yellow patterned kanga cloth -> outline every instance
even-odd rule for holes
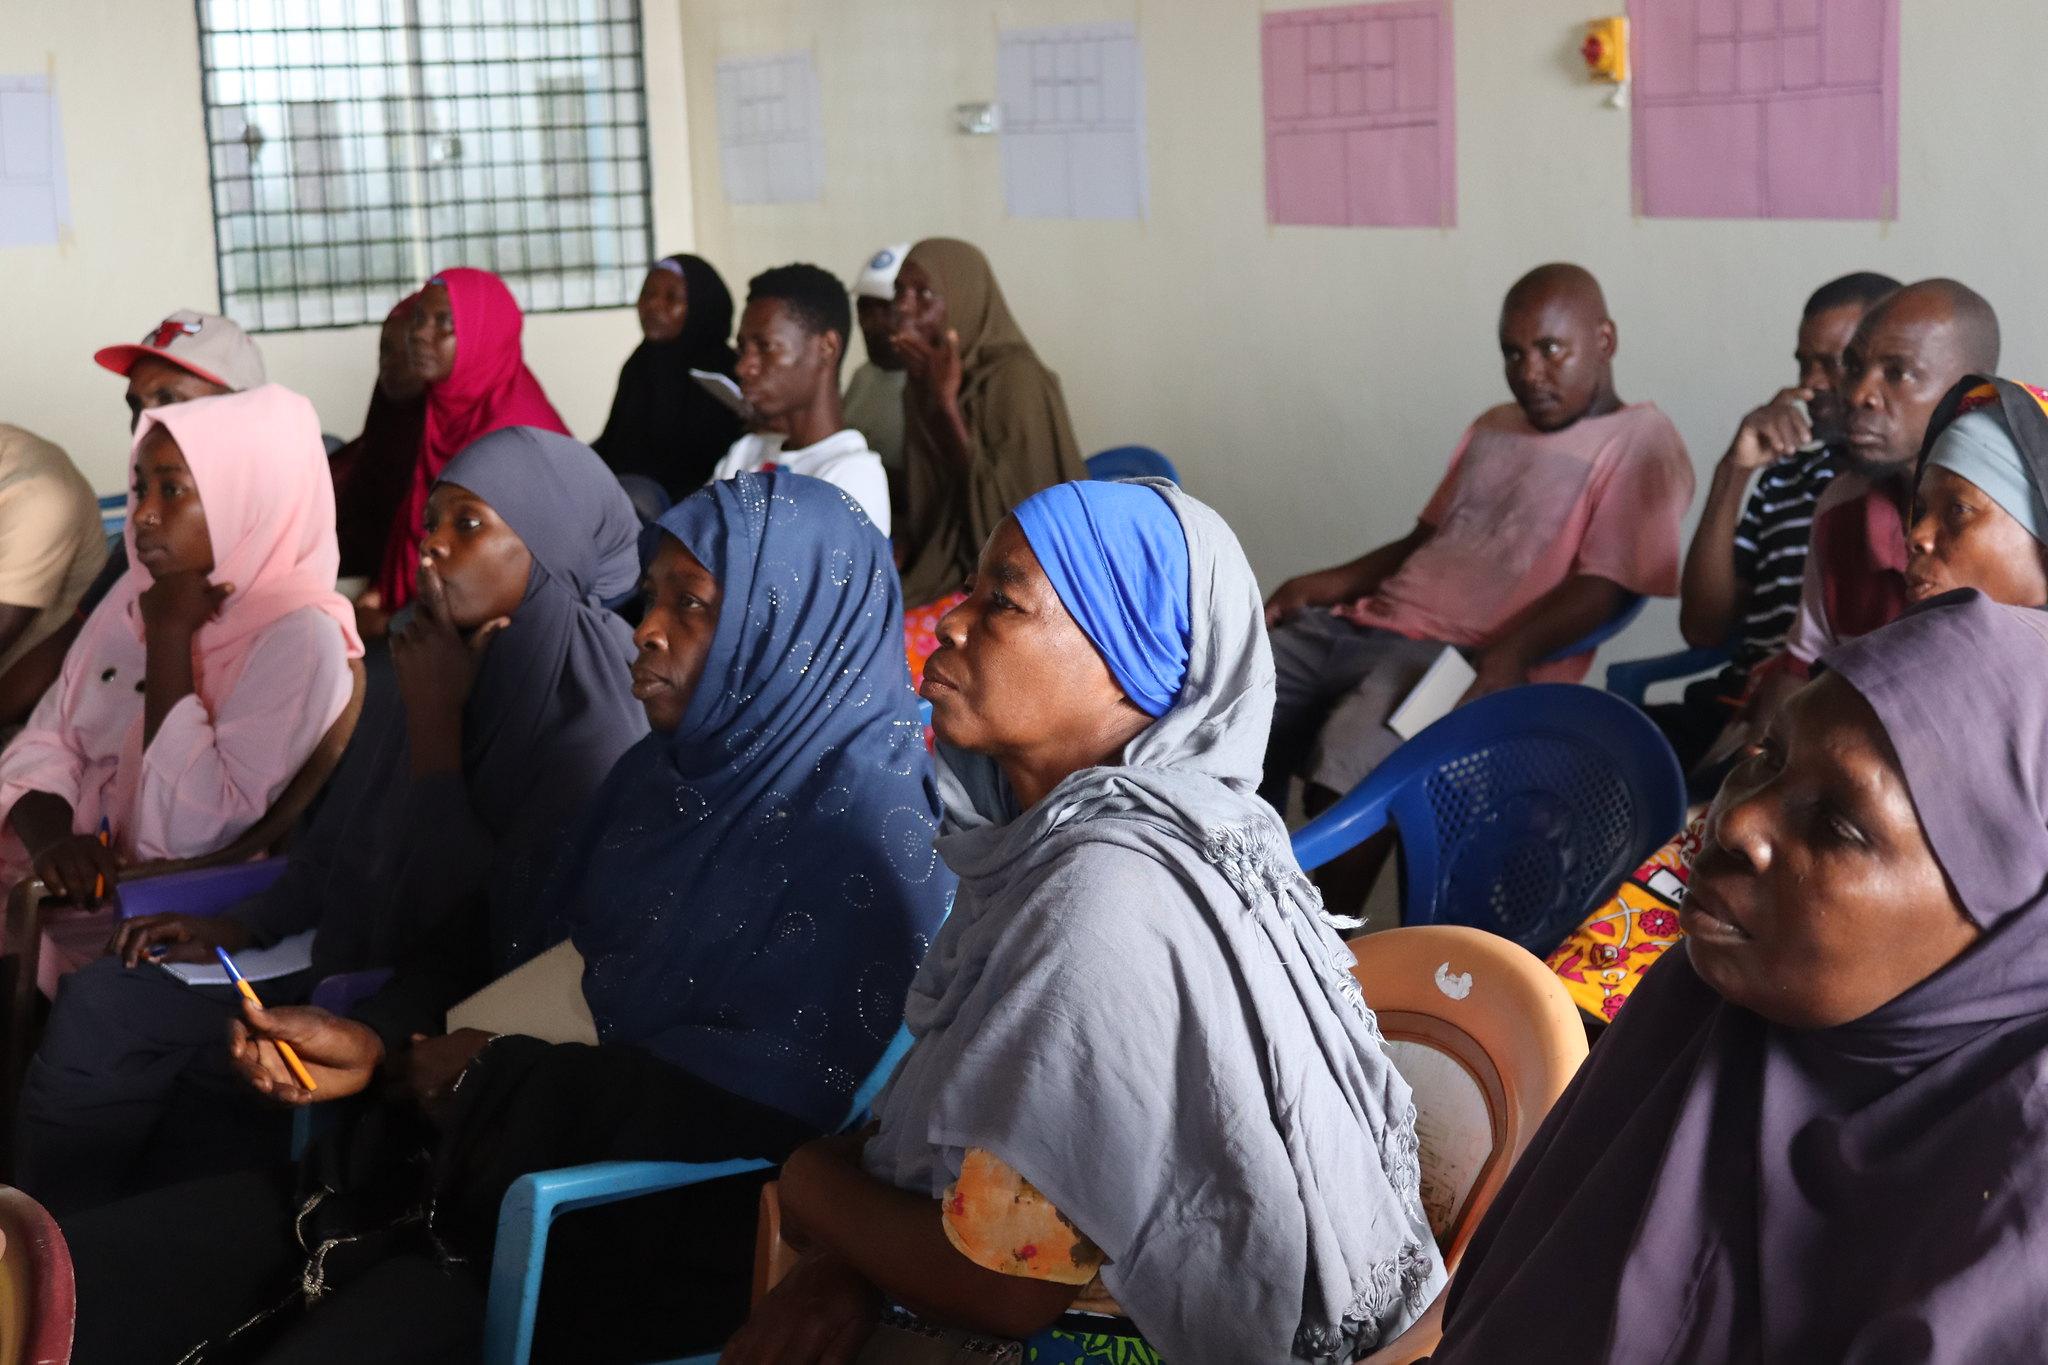
[[[954,1247],[979,1266],[1004,1274],[1071,1285],[1086,1285],[1093,1281],[1103,1262],[1102,1253],[1065,1219],[1053,1205],[1022,1176],[985,1149],[969,1147],[964,1155],[960,1177],[942,1198],[942,1224]]]
[[[1644,972],[1681,936],[1678,912],[1704,827],[1704,817],[1696,819],[1627,878],[1613,897],[1585,920],[1549,956],[1546,963],[1557,974],[1580,1009],[1604,1023],[1613,1021]]]

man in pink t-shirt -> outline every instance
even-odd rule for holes
[[[1311,815],[1362,780],[1401,743],[1385,721],[1446,646],[1458,647],[1479,673],[1466,699],[1530,681],[1578,681],[1591,665],[1591,653],[1542,663],[1613,616],[1631,594],[1675,597],[1679,584],[1682,523],[1695,479],[1683,442],[1670,421],[1651,404],[1623,404],[1611,374],[1617,336],[1597,280],[1577,265],[1545,265],[1516,282],[1504,301],[1499,336],[1513,403],[1484,412],[1463,435],[1442,482],[1407,536],[1347,564],[1289,580],[1266,603],[1279,685],[1262,793],[1283,810],[1291,778],[1303,777]]]

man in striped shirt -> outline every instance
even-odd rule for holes
[[[1724,670],[1687,688],[1682,701],[1648,708],[1690,774],[1713,747],[1748,690],[1750,670],[1779,651],[1797,615],[1814,506],[1839,466],[1838,448],[1844,437],[1844,403],[1839,391],[1843,353],[1869,308],[1900,285],[1887,276],[1863,271],[1826,283],[1808,299],[1797,335],[1798,382],[1746,416],[1716,469],[1685,564],[1679,625],[1688,643],[1696,647],[1729,646],[1733,658]],[[1720,774],[1711,770],[1695,784],[1709,795]]]

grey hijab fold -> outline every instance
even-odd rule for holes
[[[901,1187],[938,1196],[956,1176],[966,1147],[985,1147],[1031,1181],[1110,1258],[1102,1279],[1158,1350],[1176,1364],[1346,1360],[1405,1329],[1433,1299],[1444,1273],[1421,1206],[1413,1104],[1349,971],[1353,956],[1322,920],[1318,895],[1294,862],[1281,821],[1256,796],[1275,684],[1257,586],[1233,534],[1212,510],[1162,483],[1189,541],[1192,628],[1188,672],[1178,703],[1128,746],[1120,766],[1082,770],[1021,814],[993,762],[941,747],[946,822],[937,849],[961,879],[957,902],[911,988],[906,1017],[918,1041],[879,1104],[880,1130],[865,1149],[870,1172]]]

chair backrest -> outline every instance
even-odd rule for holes
[[[1629,704],[1590,687],[1540,683],[1492,694],[1442,717],[1397,751],[1366,782],[1384,795],[1387,814],[1399,833],[1404,876],[1403,923],[1459,923],[1497,932],[1541,956],[1614,891],[1623,878],[1684,825],[1686,802],[1683,775],[1668,744],[1647,716]]]
[[[1355,976],[1379,1021],[1390,1055],[1414,1093],[1423,1169],[1423,1202],[1448,1268],[1454,1267],[1507,1174],[1588,1053],[1585,1029],[1564,985],[1533,954],[1497,936],[1464,926],[1427,925],[1392,929],[1354,940]]]
[[[1145,477],[1166,479],[1178,485],[1180,481],[1176,468],[1168,457],[1155,449],[1145,446],[1131,445],[1108,449],[1088,457],[1085,462],[1090,480],[1102,481]]]
[[[75,1326],[75,1280],[67,1244],[55,1220],[37,1201],[18,1189],[0,1185],[0,1365],[62,1365],[70,1360]]]

